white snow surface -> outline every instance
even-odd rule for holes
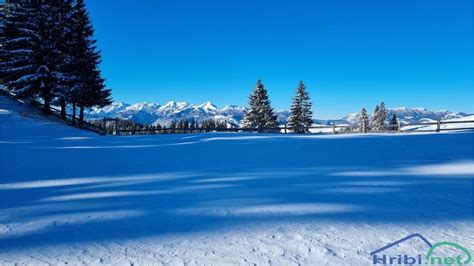
[[[440,127],[441,130],[445,129],[446,130],[459,129],[474,128],[474,115],[470,115],[468,116],[443,120],[443,122],[461,122],[459,123],[453,123],[441,124]],[[428,125],[426,126],[406,126],[402,127],[402,130],[412,131],[431,130],[435,130],[437,129],[437,125]],[[437,122],[434,120],[432,121],[425,121],[428,122]]]
[[[455,242],[474,252],[473,185],[474,181],[473,132],[440,133],[341,135],[309,135],[213,134],[138,136],[119,137],[94,135],[31,115],[22,108],[0,96],[0,265],[24,264],[37,265],[50,264],[171,265],[371,265],[370,252],[410,234],[420,233],[433,243],[443,241]],[[394,247],[400,253],[426,248],[413,240]]]

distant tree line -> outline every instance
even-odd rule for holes
[[[72,107],[74,121],[76,116],[76,107],[80,108],[79,120],[84,121],[84,109],[96,106],[101,107],[111,104],[111,91],[105,88],[105,82],[98,67],[101,61],[101,56],[95,45],[94,32],[83,0],[6,0],[0,7],[0,81],[7,89],[15,94],[21,99],[43,102],[44,112],[49,115],[51,105],[61,106],[61,114],[65,119],[67,106]]]
[[[92,124],[104,129],[107,134],[117,134],[115,133],[125,134],[119,131],[126,131],[126,134],[148,134],[153,133],[153,134],[160,133],[193,133],[202,132],[227,131],[234,126],[223,120],[208,119],[198,122],[193,120],[189,121],[184,119],[177,122],[173,121],[167,126],[163,126],[159,124],[151,125],[144,125],[131,120],[121,119],[98,119],[89,121]]]

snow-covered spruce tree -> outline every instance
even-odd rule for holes
[[[55,44],[57,52],[53,58],[55,68],[52,70],[51,75],[53,78],[51,86],[52,91],[55,98],[53,102],[61,107],[61,115],[64,119],[66,116],[66,107],[70,97],[71,88],[74,86],[75,81],[74,65],[75,59],[72,55],[73,47],[73,39],[72,30],[74,26],[73,15],[73,0],[54,0],[50,2],[51,12],[55,29],[54,33],[56,41]]]
[[[278,124],[276,117],[273,112],[273,108],[271,107],[271,103],[267,95],[267,91],[261,81],[262,80],[258,80],[254,89],[252,93],[249,97],[249,105],[245,112],[244,118],[242,124],[243,128],[257,128],[258,132],[270,132],[275,130],[269,130],[269,128],[276,128]]]
[[[5,17],[4,30],[0,39],[1,53],[4,60],[0,65],[0,75],[4,81],[7,88],[17,94],[19,98],[28,99],[34,99],[41,97],[43,101],[45,113],[49,113],[51,104],[56,97],[65,87],[66,75],[62,66],[67,60],[65,51],[67,36],[65,36],[67,24],[66,19],[71,13],[70,0],[53,0],[49,1],[37,0],[9,0],[5,5],[4,13]]]
[[[300,81],[296,90],[296,94],[293,98],[293,102],[290,111],[290,116],[288,122],[288,126],[293,129],[293,133],[305,133],[309,132],[309,128],[312,124],[312,110],[311,112],[312,103],[310,102],[310,98],[305,86],[302,81]]]
[[[383,102],[379,105],[377,105],[374,111],[373,117],[372,120],[372,129],[381,131],[382,130],[384,129],[383,125],[384,125],[387,118],[387,110],[386,110],[384,102]]]
[[[365,108],[363,108],[359,116],[359,123],[360,129],[362,133],[366,133],[369,129],[370,131],[369,117],[367,112]]]
[[[105,80],[101,77],[101,73],[99,69],[99,65],[101,61],[101,56],[95,45],[96,41],[93,38],[94,31],[92,26],[83,0],[77,0],[73,8],[72,20],[74,25],[71,30],[72,41],[71,48],[71,55],[74,61],[73,66],[74,84],[69,94],[69,100],[73,106],[74,113],[77,105],[80,109],[79,121],[82,122],[84,119],[84,108],[89,108],[95,106],[103,107],[111,103],[111,91],[105,88]]]
[[[23,1],[9,1],[3,4],[2,13],[2,29],[0,32],[0,58],[3,60],[0,63],[0,78],[7,89],[17,94],[19,98],[26,99],[34,99],[39,92],[39,76],[36,72],[39,66],[35,59],[37,55],[34,50],[37,46],[35,42],[37,39],[38,24],[35,15],[37,11],[31,3]]]
[[[381,126],[385,125],[385,121],[387,120],[387,111],[384,103],[383,101],[380,105],[377,117],[377,125]],[[385,129],[382,127],[378,128],[383,131]]]
[[[52,74],[55,69],[56,58],[61,52],[57,50],[56,43],[58,34],[55,28],[54,15],[52,14],[53,10],[49,1],[35,0],[37,1],[30,1],[34,3],[36,12],[35,16],[38,24],[37,28],[35,44],[36,44],[33,50],[35,54],[34,56],[38,66],[34,74],[38,77],[40,97],[43,99],[44,111],[45,115],[50,113],[50,106],[54,98],[54,95],[52,89],[52,83],[54,82]]]
[[[398,128],[398,120],[396,114],[394,114],[396,113],[392,114],[392,116],[389,122],[390,127],[391,125],[390,129],[393,130],[397,130]]]
[[[372,129],[375,129],[376,123],[376,116],[378,113],[380,108],[379,105],[375,105],[377,106],[375,107],[371,118],[370,125]]]

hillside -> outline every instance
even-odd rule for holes
[[[26,135],[29,139],[34,138],[40,139],[45,138],[61,138],[66,135],[72,135],[78,137],[83,137],[97,135],[92,133],[72,127],[66,125],[61,121],[52,116],[46,117],[38,109],[30,107],[28,104],[20,104],[8,97],[0,95],[0,140],[5,141],[13,136],[16,138],[21,139]]]

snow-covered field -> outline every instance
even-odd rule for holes
[[[464,128],[474,128],[474,119],[474,115],[470,115],[460,118],[456,118],[443,120],[443,122],[460,122],[458,123],[453,123],[441,124],[440,127],[441,130],[450,130]],[[437,125],[432,125],[422,126],[418,125],[416,126],[406,126],[402,127],[402,130],[407,131],[420,131],[435,130],[437,129]],[[437,122],[435,121],[428,121],[431,122]]]
[[[312,265],[371,265],[370,252],[410,234],[420,233],[432,242],[448,241],[458,243],[474,253],[473,185],[474,181],[473,132],[431,134],[335,135],[316,136],[237,134],[207,134],[150,136],[102,137],[36,118],[20,116],[21,109],[0,98],[0,264],[91,264],[138,265],[146,264],[199,265],[203,264]],[[395,247],[399,252],[412,253],[420,244],[414,240]]]

